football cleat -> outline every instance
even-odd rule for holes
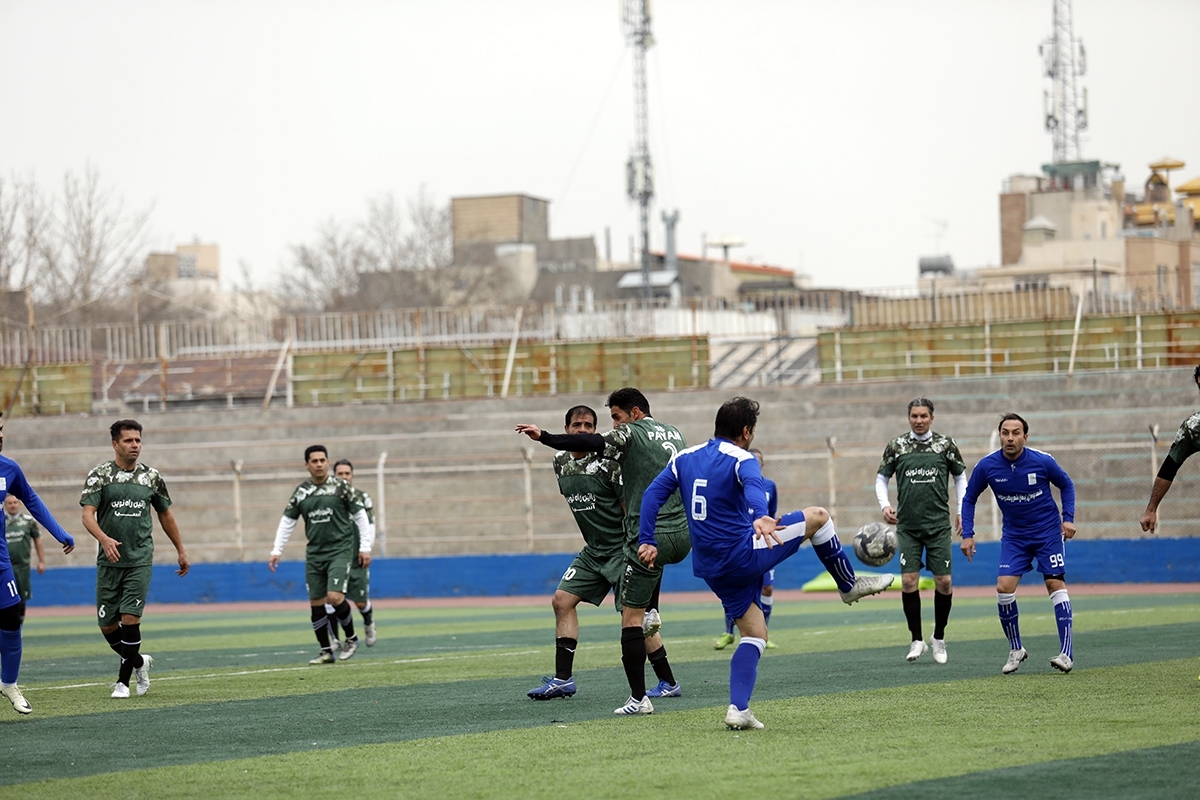
[[[645,611],[642,625],[644,636],[648,639],[661,631],[662,623],[658,609],[649,609]]]
[[[113,690],[110,696],[115,699],[130,698],[130,690],[129,685],[118,682],[113,685]]]
[[[1065,653],[1061,653],[1050,660],[1050,665],[1054,668],[1064,673],[1069,673],[1073,666],[1072,658]]]
[[[647,697],[681,697],[682,693],[681,686],[677,683],[671,684],[662,679],[655,687],[650,688],[647,692]]]
[[[316,657],[307,662],[312,665],[327,664],[335,663],[335,658],[330,650],[322,650]]]
[[[614,710],[614,714],[619,715],[648,715],[653,713],[654,709],[649,697],[645,697],[639,701],[630,696],[625,705]]]
[[[911,663],[917,661],[929,649],[927,644],[922,639],[912,641],[910,648],[906,656],[906,660]]]
[[[32,712],[32,707],[26,700],[16,684],[0,687],[0,691],[11,703],[14,709],[21,714],[28,714]]]
[[[772,640],[768,639],[766,642],[765,647],[767,649],[777,649],[778,645]]]
[[[943,664],[947,663],[948,658],[944,639],[931,639],[934,663]]]
[[[1010,674],[1016,671],[1022,662],[1027,659],[1028,655],[1027,651],[1023,647],[1011,651],[1005,664],[1002,668],[1002,674]]]
[[[887,573],[882,575],[874,576],[857,576],[851,589],[845,592],[839,592],[843,602],[849,605],[867,596],[879,593],[887,589],[894,581],[894,574]]]
[[[753,714],[748,708],[745,710],[738,710],[735,704],[730,704],[724,722],[727,728],[737,730],[763,729],[764,725],[755,718]]]
[[[136,680],[136,694],[141,697],[148,692],[150,685],[149,672],[153,663],[153,659],[149,654],[142,653],[143,663],[142,667],[135,669],[134,673]]]
[[[330,650],[334,653],[339,652],[342,648],[342,644],[340,640],[335,637],[331,637],[330,646]]]
[[[569,698],[576,693],[577,687],[572,677],[565,680],[547,676],[543,678],[543,682],[541,686],[528,692],[527,696],[535,700],[545,700],[557,698]]]
[[[733,643],[735,638],[732,633],[724,633],[714,641],[714,649],[719,650],[725,649],[728,646]]]
[[[371,647],[375,645],[377,638],[375,625],[373,622],[365,625],[365,643],[367,647]]]
[[[342,650],[338,657],[339,660],[348,660],[355,654],[359,646],[359,642],[357,638],[346,640],[343,645]]]

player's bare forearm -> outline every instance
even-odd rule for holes
[[[45,570],[44,553],[44,548],[41,539],[39,538],[34,540],[34,544],[36,549],[37,561],[37,570],[38,574],[43,574]]]
[[[1145,511],[1140,521],[1142,530],[1154,533],[1157,525],[1157,509],[1160,503],[1170,489],[1173,482],[1156,476],[1153,484],[1151,496]]]
[[[106,535],[100,527],[96,518],[96,507],[85,505],[82,511],[82,523],[86,531],[98,541],[106,558],[110,562],[115,563],[119,561],[119,548],[121,543]],[[70,552],[65,547],[63,552]]]
[[[182,576],[186,575],[190,568],[190,563],[182,543],[178,527],[172,512],[169,508],[157,513],[164,532],[172,543],[177,552],[179,568],[177,575]]]

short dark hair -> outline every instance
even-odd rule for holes
[[[752,432],[756,426],[760,407],[759,403],[748,398],[738,396],[726,401],[717,412],[714,431],[714,436],[729,439],[735,439],[741,435],[744,429],[749,428]]]
[[[630,413],[635,408],[640,408],[646,416],[650,416],[650,404],[644,394],[635,387],[624,387],[611,393],[606,402],[607,407],[616,407]]]
[[[113,423],[110,427],[111,440],[115,442],[119,440],[122,432],[126,430],[136,430],[140,435],[143,431],[143,427],[136,420],[130,419],[122,419]]]
[[[1194,382],[1200,385],[1200,364],[1198,364],[1194,370],[1193,374],[1193,378]]]
[[[323,452],[328,458],[328,453],[327,449],[324,445],[317,444],[311,445],[304,450],[304,458],[306,464],[314,452]]]
[[[911,413],[914,407],[925,407],[929,409],[929,414],[934,415],[934,405],[930,400],[924,397],[919,397],[912,400],[908,405],[908,412]]]
[[[334,463],[333,468],[336,473],[337,468],[341,466],[348,466],[353,474],[354,469],[353,465],[350,460],[346,459],[340,459]],[[306,459],[307,462],[307,456]]]
[[[1023,432],[1026,436],[1028,434],[1029,426],[1025,419],[1012,411],[1001,416],[997,431],[999,432],[1005,422],[1014,420],[1018,421],[1022,424]]]
[[[576,405],[566,411],[565,420],[565,426],[569,427],[575,416],[586,413],[591,416],[594,426],[598,424],[598,415],[596,411],[590,407],[585,405]]]

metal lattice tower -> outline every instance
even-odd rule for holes
[[[1052,80],[1053,88],[1044,94],[1045,128],[1053,137],[1053,163],[1081,160],[1079,133],[1087,128],[1087,90],[1078,86],[1078,79],[1086,73],[1086,54],[1082,41],[1073,36],[1071,0],[1053,0],[1053,33],[1038,47],[1044,61],[1044,75]]]
[[[639,204],[642,278],[643,298],[651,298],[649,241],[650,233],[650,207],[653,196],[653,175],[648,142],[648,112],[645,57],[647,49],[653,45],[649,4],[651,0],[624,0],[622,10],[623,31],[629,44],[633,48],[634,60],[635,143],[633,152],[627,164],[627,189],[629,198]]]

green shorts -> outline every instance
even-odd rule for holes
[[[949,576],[952,572],[952,543],[950,530],[948,528],[943,531],[930,534],[922,533],[897,532],[899,555],[902,574],[920,572],[921,568],[926,568],[935,576]]]
[[[306,559],[305,568],[306,587],[310,601],[322,600],[331,592],[345,594],[347,591],[352,562],[356,555],[348,551],[345,555],[317,560]]]
[[[646,609],[661,578],[663,566],[678,563],[686,558],[691,549],[690,535],[686,531],[656,534],[658,552],[654,569],[649,569],[626,548],[626,562],[620,597],[621,606],[637,609]]]
[[[370,574],[369,567],[364,568],[359,565],[357,554],[354,554],[350,571],[347,589],[345,593],[350,602],[366,604],[369,600],[369,586]]]
[[[120,567],[97,565],[96,592],[96,600],[98,623],[102,628],[120,623],[120,615],[127,614],[139,617],[142,615],[152,575],[152,566]]]
[[[584,601],[599,607],[611,589],[615,594],[614,600],[617,610],[621,610],[620,597],[621,580],[625,570],[626,559],[622,550],[607,556],[599,556],[585,547],[575,558],[560,580],[557,589],[579,597]]]
[[[23,602],[31,599],[31,569],[29,565],[21,567],[13,565],[13,570],[19,596]]]

